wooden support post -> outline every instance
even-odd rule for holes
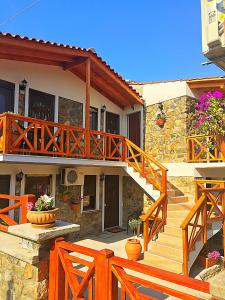
[[[148,249],[148,233],[149,227],[149,223],[147,220],[143,222],[143,229],[144,245],[144,251],[147,251]]]
[[[113,282],[109,282],[109,271],[110,273],[109,266],[109,259],[114,256],[114,252],[112,250],[104,249],[99,252],[99,254],[96,259],[95,280],[96,285],[95,286],[95,295],[96,299],[101,300],[108,300],[110,295],[109,291],[112,287],[114,291],[115,290],[112,286]],[[111,300],[117,299],[115,297],[110,299]]]
[[[10,149],[11,133],[10,122],[11,124],[11,119],[9,114],[7,112],[3,118],[3,153],[7,154],[7,153],[11,152],[9,151]]]
[[[85,120],[86,138],[86,154],[88,158],[90,155],[90,82],[91,64],[90,59],[89,57],[86,61],[86,95],[85,112]]]
[[[188,229],[184,229],[182,230],[183,244],[183,274],[187,276],[188,276],[188,256],[189,258],[188,251]]]

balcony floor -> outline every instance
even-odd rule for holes
[[[127,165],[127,163],[122,161],[104,160],[87,159],[75,158],[59,157],[41,156],[33,155],[11,154],[0,154],[0,162],[19,163],[43,164],[59,165],[78,166],[94,166],[115,167],[123,167]]]

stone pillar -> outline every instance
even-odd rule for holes
[[[9,226],[8,233],[0,232],[0,299],[14,300],[44,300],[48,299],[48,287],[49,265],[49,256],[50,246],[54,239],[63,236],[66,240],[70,233],[74,233],[80,229],[79,225],[61,221],[57,221],[55,227],[47,229],[38,229],[32,228],[30,223],[13,226]]]

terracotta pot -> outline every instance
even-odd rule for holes
[[[216,137],[216,141],[219,148],[224,158],[225,158],[225,136],[221,135],[219,135]]]
[[[125,247],[126,252],[129,260],[137,261],[139,259],[142,249],[142,247],[140,243],[140,240],[136,239],[128,239],[126,244]]]
[[[53,227],[59,210],[60,209],[56,208],[55,209],[47,211],[28,211],[27,214],[27,219],[32,225],[32,227],[37,227],[46,228]]]
[[[201,266],[206,269],[216,264],[217,264],[218,260],[219,259],[208,258],[203,256],[199,256],[198,260]]]
[[[163,127],[166,121],[164,120],[166,119],[157,119],[156,122],[157,125],[161,127]]]
[[[68,202],[69,198],[69,195],[67,194],[63,194],[62,197],[62,201],[64,202]]]
[[[73,203],[71,203],[70,206],[71,210],[73,210],[77,212],[77,213],[80,212],[80,204],[78,203],[79,204]]]

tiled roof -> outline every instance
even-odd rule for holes
[[[125,84],[141,99],[142,99],[141,95],[132,87],[128,81],[127,81],[119,74],[112,68],[111,68],[109,64],[105,63],[107,62],[103,60],[102,57],[98,56],[94,48],[85,48],[77,46],[74,46],[67,44],[58,43],[54,42],[46,41],[42,39],[33,38],[29,38],[29,37],[16,34],[7,33],[3,32],[0,32],[0,37],[3,36],[17,39],[18,40],[24,40],[38,43],[47,45],[51,45],[55,47],[66,48],[78,50],[91,53],[93,55],[113,73]]]
[[[171,82],[184,81],[201,80],[205,80],[209,79],[207,80],[214,79],[225,79],[225,76],[214,76],[210,77],[196,78],[177,79],[171,80],[152,81],[140,82],[132,81],[128,81],[129,84],[134,85],[142,85],[149,84],[166,83]]]

